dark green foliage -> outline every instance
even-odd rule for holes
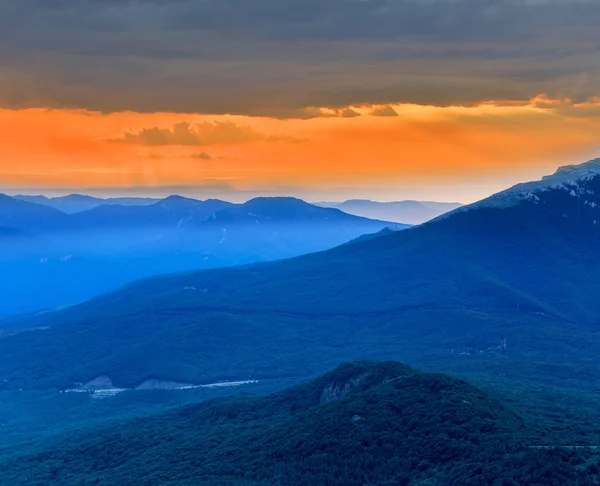
[[[13,459],[0,465],[0,484],[100,484],[136,484],[352,485],[415,485],[419,484],[452,485],[597,485],[597,459],[589,449],[533,449],[523,441],[528,425],[508,407],[461,380],[438,374],[425,374],[397,363],[375,363],[361,362],[343,365],[335,371],[309,383],[261,398],[234,399],[187,406],[165,414],[69,434],[37,454]]]
[[[46,446],[58,435],[73,430],[163,412],[176,406],[224,397],[263,395],[290,385],[286,380],[273,380],[236,387],[220,387],[189,390],[159,390],[127,391],[106,399],[97,399],[86,393],[61,393],[45,391],[0,391],[0,462],[15,454],[22,455],[37,448],[37,444],[42,440]]]

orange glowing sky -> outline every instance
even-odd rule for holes
[[[70,193],[164,195],[172,193],[198,197],[220,197],[238,201],[261,195],[294,195],[315,201],[351,198],[472,201],[517,182],[553,172],[557,166],[582,162],[600,155],[600,2],[588,0],[184,0],[175,2],[116,0],[0,1],[0,191],[54,194]]]
[[[282,119],[242,116],[119,112],[108,114],[78,110],[53,109],[0,110],[0,183],[6,192],[48,193],[59,194],[76,191],[100,194],[138,194],[164,195],[173,192],[199,197],[226,195],[231,199],[246,199],[255,194],[291,194],[314,199],[335,199],[361,196],[382,200],[417,198],[469,202],[524,179],[535,178],[553,171],[558,164],[582,162],[593,156],[599,148],[600,105],[593,101],[577,104],[568,101],[558,102],[539,97],[526,104],[490,103],[472,107],[440,107],[409,104],[346,108],[354,116],[340,116],[345,110],[315,110],[316,117],[308,119]],[[177,135],[174,126],[188,123]]]

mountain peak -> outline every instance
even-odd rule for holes
[[[518,184],[492,197],[504,194],[509,194],[522,193],[530,191],[545,191],[553,189],[567,189],[571,190],[573,187],[578,186],[578,181],[588,182],[600,174],[600,159],[598,158],[580,164],[563,166],[559,167],[554,174],[542,177],[540,181],[534,181]]]
[[[177,195],[172,195],[159,201],[161,202],[156,203],[165,207],[183,207],[192,205],[196,205],[201,202],[198,200]]]
[[[252,210],[253,212],[262,211],[268,212],[272,216],[273,211],[280,215],[288,215],[292,212],[303,212],[321,209],[314,206],[300,199],[292,197],[257,197],[246,202],[242,207]]]
[[[52,198],[56,200],[71,201],[102,201],[102,199],[86,195],[73,193],[75,194],[71,194],[64,196],[54,198]]]
[[[600,158],[596,158],[581,164],[576,164],[559,167],[553,175],[543,177],[542,181],[561,179],[565,179],[569,180],[586,178],[600,174]]]
[[[283,203],[303,205],[308,205],[310,204],[300,199],[294,197],[280,196],[278,197],[257,197],[250,200],[245,203],[247,205],[262,203],[267,203],[279,204]]]
[[[539,204],[542,198],[547,197],[551,191],[564,193],[569,196],[579,198],[585,196],[582,203],[589,204],[593,207],[600,205],[600,200],[595,201],[595,191],[592,183],[600,174],[600,157],[581,164],[562,166],[558,168],[554,174],[542,177],[542,180],[521,183],[473,204],[464,206],[442,216],[438,219],[446,217],[457,212],[483,208],[500,208],[514,206],[524,201],[528,201],[534,204]]]
[[[367,199],[351,199],[347,200],[340,204],[357,203],[366,203],[370,204],[373,203],[377,203],[376,201],[372,201]]]
[[[194,202],[198,201],[196,199],[188,198],[178,195],[172,195],[167,197],[162,200],[164,202],[168,201],[173,202],[182,202],[187,201],[185,202],[190,202],[190,201]]]
[[[321,390],[320,397],[320,403],[330,403],[344,398],[353,392],[366,390],[375,386],[391,382],[398,379],[418,374],[417,371],[401,363],[392,361],[381,362],[373,361],[358,361],[356,362],[344,363],[340,365],[334,370],[316,380],[317,388]]]

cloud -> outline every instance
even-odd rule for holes
[[[189,155],[167,156],[162,154],[152,153],[142,153],[137,155],[137,157],[145,159],[160,160],[177,158],[182,159],[187,159],[191,158],[193,159],[208,160],[212,160],[212,156],[205,152],[198,153],[193,153]],[[123,139],[112,139],[109,141],[115,141],[115,140],[122,143]]]
[[[600,31],[596,25],[600,14],[600,2],[588,0],[340,0],[218,0],[21,0],[0,3],[0,107],[16,108],[33,107],[80,108],[104,112],[118,111],[238,114],[284,118],[308,118],[324,115],[316,106],[340,110],[344,107],[409,103],[436,105],[476,105],[489,100],[527,100],[539,93],[580,102],[600,94]]]
[[[370,114],[373,116],[391,117],[395,117],[399,115],[398,114],[390,105],[383,107],[374,108]]]
[[[352,118],[361,116],[360,113],[359,113],[355,111],[350,108],[346,108],[346,109],[341,110],[339,117],[340,116],[344,118]]]
[[[204,152],[200,152],[202,153],[195,153],[190,155],[190,158],[198,159],[203,160],[212,160],[212,157],[208,154]]]
[[[545,95],[540,95],[533,98],[530,103],[534,107],[550,111],[560,116],[571,118],[583,118],[591,120],[600,118],[600,98],[594,97],[584,101],[576,103],[572,100],[567,98],[563,99],[553,99]]]
[[[167,146],[171,145],[192,146],[222,145],[239,144],[258,141],[277,142],[298,142],[302,140],[286,135],[272,135],[261,133],[249,126],[239,125],[229,121],[214,121],[194,125],[184,122],[176,124],[171,128],[161,128],[157,127],[145,128],[137,132],[130,131],[119,137],[106,140],[110,142],[142,145],[149,146]]]
[[[314,107],[310,106],[305,108],[279,109],[269,109],[263,112],[259,111],[254,114],[280,119],[298,119],[307,120],[317,118],[351,118],[360,116],[362,115],[350,107],[341,108],[335,107]]]

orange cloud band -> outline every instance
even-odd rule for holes
[[[599,149],[600,102],[596,100],[577,104],[567,100],[550,100],[540,95],[524,105],[505,102],[489,103],[474,107],[443,107],[412,105],[356,106],[340,110],[312,107],[313,118],[288,120],[237,116],[120,113],[104,114],[80,111],[54,110],[0,110],[0,185],[7,189],[42,187],[71,188],[190,186],[201,186],[207,181],[229,181],[229,188],[241,190],[264,189],[271,187],[300,186],[320,190],[349,186],[356,188],[367,187],[436,184],[495,179],[504,185],[503,174],[548,172],[560,163],[581,161]],[[467,200],[480,196],[474,192],[455,199]]]

